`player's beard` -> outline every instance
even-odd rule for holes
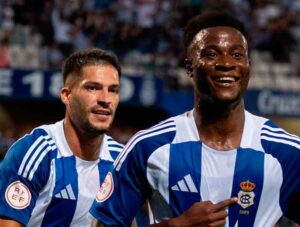
[[[83,125],[84,129],[85,132],[92,136],[97,136],[107,133],[107,130],[108,132],[109,128],[99,128],[94,126],[90,123],[89,122]]]
[[[73,119],[71,119],[74,127],[82,133],[88,135],[92,137],[96,137],[103,134],[107,133],[111,125],[111,124],[107,127],[100,127],[93,123],[91,119],[89,119],[88,114],[85,113],[85,114],[79,111],[77,113],[73,113]]]

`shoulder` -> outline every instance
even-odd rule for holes
[[[124,147],[124,145],[118,142],[110,136],[106,135],[105,135],[104,139],[107,145],[109,154],[110,157],[108,159],[112,161],[116,159],[116,158],[122,150]]]
[[[41,163],[44,165],[48,165],[50,158],[53,154],[53,150],[54,152],[57,148],[54,141],[49,134],[49,126],[44,126],[36,128],[30,133],[25,135],[14,143],[8,151],[6,156],[1,165],[1,166],[18,172],[18,175],[20,175],[31,180],[36,170],[37,170]],[[48,161],[44,162],[47,158]]]
[[[257,150],[261,150],[266,153],[271,155],[277,159],[282,162],[285,160],[295,159],[300,159],[300,139],[299,137],[288,132],[279,126],[269,119],[248,114],[251,118],[248,123],[248,128],[251,133],[247,132],[249,134],[245,138],[251,139],[252,143],[252,147],[258,147]]]
[[[297,136],[292,134],[277,126],[276,124],[269,120],[263,126],[261,132],[261,138],[263,147],[267,149],[268,150],[296,150],[300,151],[300,138]]]
[[[150,128],[143,130],[140,131],[133,136],[126,145],[125,149],[130,149],[137,146],[146,146],[147,148],[152,150],[158,147],[168,143],[172,143],[176,135],[176,117],[172,117],[159,123],[155,125]]]
[[[157,149],[173,142],[176,135],[176,117],[171,117],[147,129],[138,132],[128,141],[123,150],[116,160],[115,163],[116,169],[119,169],[120,165],[122,164],[129,154],[130,154],[136,158],[139,156],[143,156],[142,160],[147,160],[150,155]]]

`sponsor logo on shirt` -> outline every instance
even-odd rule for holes
[[[27,186],[21,182],[19,181],[15,181],[9,185],[6,190],[5,194],[5,198],[8,204],[12,207],[16,209],[23,209],[29,206],[31,199],[31,194]]]
[[[253,191],[255,187],[255,184],[248,180],[240,183],[240,188],[242,189],[238,194],[238,203],[241,207],[245,209],[249,207],[254,204],[254,199],[255,195]]]
[[[101,203],[108,199],[111,195],[113,191],[114,187],[113,177],[111,172],[108,172],[108,173],[105,178],[104,181],[101,186],[98,192],[97,191],[96,201]]]

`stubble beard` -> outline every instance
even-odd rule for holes
[[[111,126],[111,124],[106,128],[100,128],[96,126],[95,126],[87,120],[87,122],[83,125],[83,129],[85,132],[91,136],[97,136],[102,135],[108,132],[108,131]]]

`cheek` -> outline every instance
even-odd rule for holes
[[[194,67],[197,74],[199,74],[203,75],[208,74],[214,70],[214,64],[211,62],[206,62],[202,60],[199,60],[198,62],[194,64]]]
[[[120,100],[119,95],[118,96],[114,98],[114,102],[113,103],[114,109],[116,109],[118,107],[119,103]]]

